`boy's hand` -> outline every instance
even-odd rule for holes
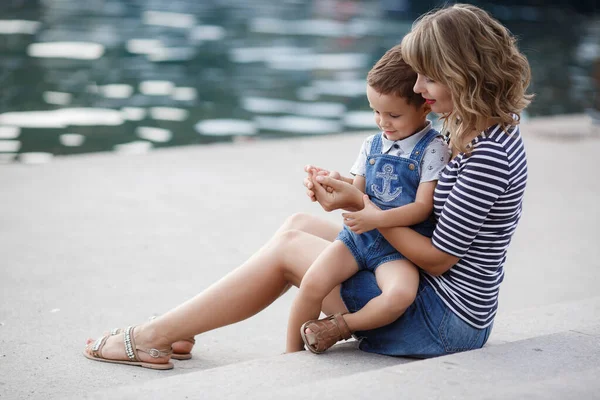
[[[361,210],[356,212],[344,213],[342,215],[344,219],[344,224],[348,226],[352,231],[358,234],[361,234],[377,228],[380,226],[380,221],[382,217],[382,213],[381,209],[371,202],[368,195],[364,195],[363,199],[364,203],[364,208]]]
[[[306,195],[310,198],[312,202],[317,202],[316,197],[314,191],[314,186],[313,179],[317,176],[329,176],[335,179],[340,179],[341,175],[336,171],[331,172],[325,169],[324,169],[310,165],[306,165],[304,168],[305,172],[307,172],[307,177],[304,178],[303,184],[307,188]],[[328,186],[324,186],[326,190],[330,193],[334,190]]]

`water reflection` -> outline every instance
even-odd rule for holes
[[[303,1],[179,0],[4,0],[0,7],[0,83],[0,161],[47,162],[53,155],[103,151],[142,153],[157,147],[215,142],[240,137],[268,138],[304,134],[329,134],[374,127],[364,94],[366,72],[385,50],[399,41],[417,15],[432,7],[435,2],[398,0],[376,1],[324,0]],[[583,14],[570,8],[481,3],[520,37],[521,47],[530,59],[534,76],[533,89],[538,96],[528,111],[532,115],[580,112],[591,105],[594,89],[591,71],[600,58],[600,23],[592,9]]]

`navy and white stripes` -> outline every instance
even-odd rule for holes
[[[441,276],[437,277],[424,273],[424,277],[430,282],[445,303],[459,316],[474,327],[483,328],[491,325],[497,309],[499,288],[504,276],[503,266],[506,258],[506,251],[521,215],[523,197],[527,179],[527,161],[522,139],[518,127],[512,127],[505,132],[498,126],[494,126],[473,141],[471,155],[460,154],[449,163],[438,181],[434,197],[434,211],[438,221],[432,240],[435,247],[460,259],[457,264]]]

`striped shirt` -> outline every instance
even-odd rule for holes
[[[471,155],[459,154],[447,165],[438,182],[434,196],[434,211],[438,222],[432,238],[433,246],[460,259],[456,264],[441,276],[423,275],[450,309],[469,324],[477,328],[484,328],[491,324],[497,311],[499,288],[504,276],[504,265],[507,249],[522,213],[522,203],[527,180],[527,161],[523,143],[518,126],[507,129],[508,134],[496,124],[473,140]]]

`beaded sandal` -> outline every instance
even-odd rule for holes
[[[85,357],[92,360],[105,362],[138,366],[151,369],[164,370],[171,369],[175,366],[171,362],[163,363],[151,363],[141,361],[138,356],[138,351],[144,352],[154,358],[166,357],[172,354],[172,350],[170,349],[166,351],[152,348],[153,349],[147,349],[136,346],[133,333],[134,327],[130,326],[123,330],[124,338],[125,353],[130,360],[116,360],[104,358],[102,355],[102,350],[107,340],[111,335],[104,336],[96,340],[90,349],[92,354],[88,353],[88,347],[84,352]]]
[[[310,320],[303,324],[300,332],[307,349],[316,354],[323,353],[337,342],[341,340],[348,340],[352,335],[349,328],[342,315],[340,313],[332,315],[320,320]],[[312,333],[305,333],[306,329],[310,329]]]
[[[186,353],[178,353],[174,352],[171,354],[171,358],[177,360],[188,360],[192,358],[192,354],[190,352]],[[110,336],[116,335],[123,332],[125,330],[121,328],[115,328],[110,331]],[[191,338],[184,339],[180,340],[182,341],[188,342],[195,346],[195,340],[192,336]],[[155,317],[151,318],[152,319]]]

